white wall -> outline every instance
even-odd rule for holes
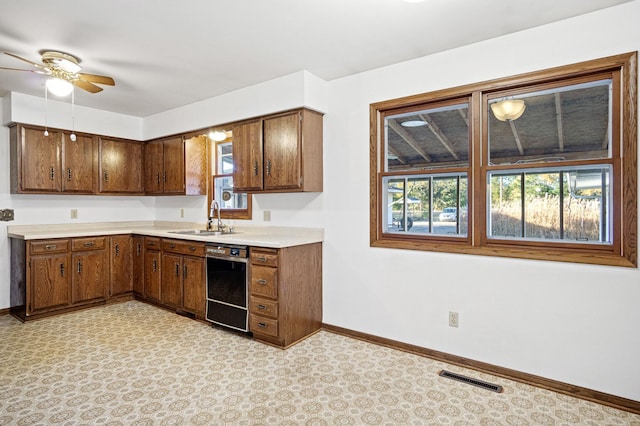
[[[272,225],[324,227],[324,322],[406,342],[640,401],[640,308],[640,275],[637,269],[620,268],[373,248],[369,247],[369,103],[632,51],[640,48],[640,30],[635,21],[640,14],[640,0],[615,8],[326,83],[304,72],[143,119],[142,128],[143,139],[195,129],[301,105],[326,111],[324,122],[324,192],[320,194],[267,194],[254,196],[254,223],[262,224],[263,210],[272,211]],[[0,222],[0,309],[9,305],[7,223],[68,223],[68,208],[79,208],[79,221],[156,219],[177,220],[179,209],[186,207],[186,221],[206,215],[206,197],[118,197],[24,196],[8,194],[8,167],[0,167],[0,208],[16,207],[16,222]],[[8,131],[0,128],[0,161],[8,166]],[[447,327],[447,311],[460,312],[460,328]]]
[[[640,400],[640,276],[638,269],[621,268],[374,248],[369,247],[369,103],[638,50],[640,46],[640,1],[634,1],[615,8],[337,80],[330,83],[329,113],[325,117],[324,220],[325,224],[324,277],[324,322],[445,352],[633,399]],[[448,311],[459,311],[460,328],[448,327]]]

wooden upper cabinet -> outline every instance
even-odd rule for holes
[[[145,179],[145,193],[150,194],[195,195],[206,194],[206,140],[199,136],[186,139],[180,136],[145,143],[144,175]]]
[[[47,137],[44,133],[44,128],[16,125],[11,128],[11,192],[16,193],[83,193],[90,194],[95,193],[95,173],[96,169],[95,140],[92,135],[80,134],[76,135],[76,141],[72,141],[69,132],[63,131],[50,130]]]
[[[65,192],[88,193],[90,194],[95,192],[95,185],[94,180],[97,172],[96,161],[95,137],[88,135],[76,135],[76,141],[71,141],[69,133],[63,132],[62,144],[62,190]]]
[[[100,178],[99,191],[102,193],[131,193],[138,194],[143,193],[143,176],[142,172],[143,152],[143,144],[140,142],[128,141],[104,138],[99,138]]]
[[[302,187],[301,162],[301,139],[300,125],[302,118],[301,113],[296,113],[265,119],[263,125],[264,159],[264,189],[298,189]]]
[[[234,190],[241,192],[321,192],[323,188],[323,170],[322,147],[323,137],[322,114],[306,109],[301,109],[263,118],[259,120],[236,124],[233,128]]]
[[[17,151],[12,156],[12,160],[15,159],[17,168],[11,172],[17,172],[15,178],[15,192],[61,192],[61,165],[62,133],[52,131],[45,137],[43,129],[20,126],[11,128],[11,149]]]
[[[262,120],[256,120],[254,121],[240,123],[232,127],[233,141],[232,147],[234,168],[233,174],[234,191],[258,191],[263,189],[263,152],[262,129]]]

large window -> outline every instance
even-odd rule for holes
[[[376,246],[630,266],[637,266],[637,128],[636,57],[634,53],[499,80],[372,104],[371,183],[371,245]]]

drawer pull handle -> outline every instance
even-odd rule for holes
[[[262,304],[260,304],[256,306],[259,308],[257,309],[262,310],[266,310],[266,306]]]
[[[64,277],[65,266],[64,263],[61,263],[60,266],[60,276],[63,277]]]
[[[109,179],[108,173],[109,172],[105,171],[104,170],[103,177],[104,182],[108,182],[108,177]]]
[[[257,255],[256,260],[262,262],[266,262],[267,260],[267,258],[263,256],[258,256]]]
[[[271,159],[267,160],[266,171],[268,176],[271,176],[271,160],[269,160]]]
[[[154,259],[152,265],[153,272],[156,272],[157,270],[157,261],[158,260]]]
[[[82,271],[82,263],[83,262],[79,261],[77,263],[77,272],[79,275]]]
[[[137,243],[136,246],[136,255],[139,256],[141,255],[141,247],[140,243]]]
[[[120,249],[119,244],[115,244],[115,256],[118,257],[120,252]]]
[[[95,242],[91,241],[92,242],[85,242],[84,245],[86,247],[91,247],[95,245]]]
[[[265,285],[269,282],[267,280],[263,279],[258,279],[257,282],[259,284]]]
[[[52,250],[56,249],[57,245],[46,245],[45,248],[47,250]]]
[[[157,184],[159,185],[160,183],[160,175],[158,172],[156,175]]]
[[[169,246],[170,248],[174,248],[177,246],[174,244],[170,244]]]
[[[187,265],[184,265],[183,268],[183,277],[184,279],[188,279],[188,269]]]
[[[54,180],[55,178],[55,174],[54,167],[50,167],[50,180]]]
[[[261,328],[266,328],[267,326],[267,324],[262,322],[259,322],[257,325]]]
[[[189,249],[189,251],[194,252],[196,251],[196,247],[192,246],[190,246]]]
[[[68,168],[67,171],[67,177],[68,181],[71,181],[72,177],[72,172],[70,168]]]
[[[176,277],[179,277],[179,264],[176,263],[175,266],[175,273]]]
[[[254,176],[258,176],[258,164],[256,160],[254,163],[254,169],[253,167],[254,175]]]

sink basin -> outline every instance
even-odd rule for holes
[[[217,235],[215,236],[222,235],[226,235],[235,234],[236,232],[234,231],[230,232],[226,232],[214,230],[187,229],[189,230],[185,230],[169,231],[169,233],[171,233],[189,235]]]

